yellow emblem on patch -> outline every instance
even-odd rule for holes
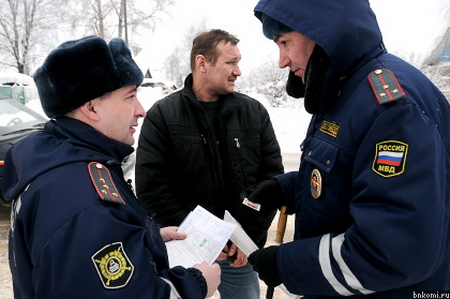
[[[399,175],[404,172],[408,150],[409,145],[403,142],[399,141],[391,140],[376,143],[375,156],[372,167],[373,171],[381,176],[386,177],[390,177]]]
[[[336,138],[340,129],[340,126],[337,124],[329,121],[323,120],[319,129],[320,131],[333,137]]]
[[[115,242],[107,245],[94,254],[91,258],[94,264],[103,286],[107,289],[116,289],[125,287],[131,278],[135,268],[124,251],[122,242]]]

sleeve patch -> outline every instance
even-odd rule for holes
[[[379,175],[383,177],[390,177],[397,176],[403,173],[405,168],[406,161],[409,145],[403,142],[392,140],[376,143],[375,157],[372,166],[372,170]]]
[[[104,288],[109,289],[118,289],[126,286],[132,277],[134,270],[134,265],[132,264],[124,250],[122,242],[115,242],[105,246],[95,253],[91,258],[93,262]]]
[[[377,99],[380,104],[384,104],[399,100],[404,98],[405,94],[402,88],[394,75],[390,70],[384,69],[378,69],[369,74],[368,79]]]
[[[115,185],[112,179],[111,175],[109,171],[105,166],[100,163],[96,162],[91,162],[88,166],[89,173],[95,188],[97,192],[102,200],[116,203],[121,204],[127,204],[122,198]]]

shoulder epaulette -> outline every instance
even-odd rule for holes
[[[96,162],[91,162],[88,166],[89,173],[95,188],[97,192],[101,198],[103,200],[120,204],[127,204],[122,198],[115,185],[112,179],[111,175],[109,171],[103,164]]]
[[[374,92],[376,97],[379,104],[384,104],[399,100],[404,98],[405,94],[393,73],[387,69],[378,69],[369,74],[368,79]]]

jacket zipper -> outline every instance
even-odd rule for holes
[[[235,144],[236,144],[236,148],[240,148],[240,143],[238,138],[234,138]]]

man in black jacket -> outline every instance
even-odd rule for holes
[[[244,208],[239,197],[240,192],[261,181],[283,172],[280,150],[266,109],[257,101],[245,95],[234,92],[236,78],[242,74],[238,65],[241,57],[237,44],[239,40],[223,30],[212,30],[196,36],[191,53],[191,64],[192,74],[185,79],[185,88],[157,102],[148,112],[142,128],[137,151],[136,176],[136,184],[138,197],[150,214],[155,214],[155,221],[164,226],[179,225],[189,213],[199,204],[222,219],[227,209],[240,223],[247,233],[259,247],[263,247],[266,241],[268,229],[276,211],[262,215],[256,211]],[[247,256],[233,244],[229,244],[219,258],[222,270],[221,284],[219,288],[222,298],[243,298],[248,299],[259,298],[259,285],[256,274],[247,263]]]

